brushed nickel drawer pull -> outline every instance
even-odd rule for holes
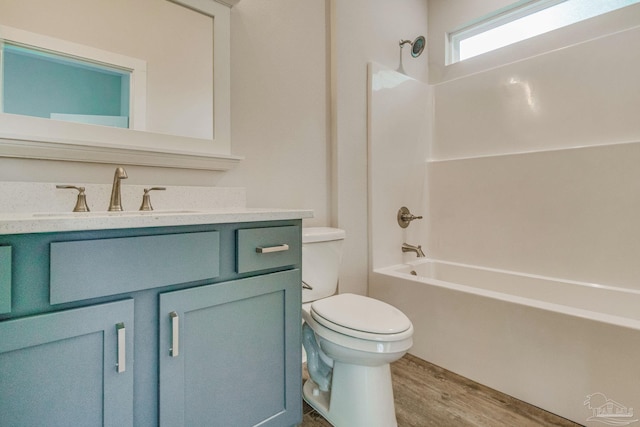
[[[117,339],[117,358],[116,371],[119,373],[125,372],[126,368],[126,331],[124,323],[116,323]]]
[[[281,245],[266,247],[258,247],[256,248],[256,252],[261,254],[288,251],[289,249],[289,245],[285,244],[281,244]]]
[[[171,321],[171,341],[170,356],[176,358],[179,354],[179,317],[177,312],[173,311],[169,313]]]

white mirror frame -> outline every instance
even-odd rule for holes
[[[214,98],[213,113],[214,136],[212,140],[177,136],[133,130],[81,124],[4,113],[0,113],[0,157],[22,158],[120,164],[224,171],[232,168],[243,158],[231,155],[230,126],[230,7],[210,0],[169,0],[211,17],[214,21],[213,30],[214,53],[213,76]]]

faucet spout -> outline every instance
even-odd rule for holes
[[[118,166],[115,171],[112,189],[108,211],[123,211],[121,203],[121,185],[120,180],[128,178],[127,174],[124,168]]]
[[[425,257],[425,255],[423,251],[422,252],[421,244],[416,246],[405,243],[403,243],[402,247],[402,251],[403,253],[408,252],[415,252],[418,258]]]

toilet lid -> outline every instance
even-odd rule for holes
[[[358,295],[345,293],[312,302],[311,311],[317,321],[327,327],[332,328],[331,323],[351,330],[374,334],[385,335],[403,333],[412,327],[411,321],[398,309],[388,304],[378,300]]]

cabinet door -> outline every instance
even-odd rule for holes
[[[0,314],[6,313],[10,313],[12,308],[11,299],[12,273],[12,246],[0,246]]]
[[[301,315],[301,284],[300,269],[282,272],[162,294],[160,298],[160,425],[165,427],[194,426],[246,427],[251,426],[290,426],[301,422],[301,347],[300,343]]]
[[[133,425],[133,299],[117,302],[39,315],[0,322],[0,424],[13,427],[32,426],[84,426],[106,426],[117,427]]]

